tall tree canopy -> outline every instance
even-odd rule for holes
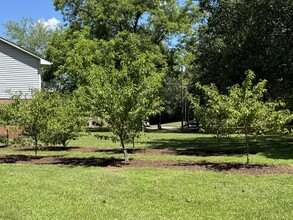
[[[97,0],[54,0],[54,4],[57,10],[61,10],[65,20],[69,22],[71,26],[71,28],[78,29],[84,26],[89,26],[91,30],[91,36],[95,38],[103,39],[107,40],[111,38],[121,31],[125,31],[151,36],[153,42],[158,43],[164,40],[172,34],[181,34],[189,29],[195,18],[197,7],[191,0],[186,0],[184,5],[180,6],[178,0],[170,0],[166,1],[162,0],[148,0],[144,1],[136,0],[111,0],[107,1]]]
[[[113,0],[109,1],[95,0],[55,0],[54,3],[56,9],[61,11],[66,22],[68,22],[68,30],[64,33],[60,34],[53,39],[47,53],[49,58],[54,64],[50,70],[46,75],[46,80],[58,79],[62,85],[68,85],[63,89],[74,88],[78,86],[76,80],[68,70],[63,68],[64,61],[71,50],[79,41],[76,37],[77,34],[85,29],[89,30],[86,37],[84,34],[84,40],[102,40],[109,41],[120,33],[136,34],[140,40],[138,47],[141,52],[150,51],[164,55],[163,60],[158,60],[156,65],[160,69],[163,63],[167,63],[170,51],[167,43],[174,43],[174,37],[178,39],[189,34],[193,29],[194,24],[198,18],[197,14],[198,8],[191,0],[188,0],[181,6],[177,0],[164,1],[162,0],[149,0],[145,1],[131,0]],[[89,61],[96,63],[97,59]],[[86,66],[88,63],[82,66]]]
[[[53,28],[46,24],[44,20],[40,20],[36,21],[29,17],[25,17],[18,21],[9,21],[4,25],[5,31],[4,30],[5,37],[9,40],[33,53],[42,57],[44,57],[44,52],[53,34],[57,31],[61,30],[60,24]]]
[[[207,14],[203,19],[199,29],[199,35],[193,39],[192,49],[197,58],[194,64],[197,72],[200,76],[200,80],[203,84],[214,83],[223,91],[227,91],[227,87],[229,87],[236,83],[240,83],[243,79],[242,73],[248,69],[252,69],[256,73],[257,79],[268,79],[268,85],[267,86],[270,93],[266,94],[272,98],[279,98],[285,100],[288,105],[293,109],[293,92],[292,88],[293,82],[293,4],[292,0],[256,0],[252,1],[248,0],[229,0],[225,1],[215,0],[200,0],[201,10]]]
[[[165,74],[172,70],[174,64],[171,60],[171,50],[168,44],[173,44],[175,37],[180,38],[188,35],[193,29],[194,24],[197,19],[197,7],[191,0],[187,0],[182,6],[177,0],[164,1],[160,0],[149,0],[145,1],[131,0],[112,0],[108,1],[96,0],[54,0],[55,8],[61,11],[68,26],[67,30],[54,36],[47,50],[48,59],[54,63],[47,73],[47,80],[55,81],[59,90],[66,91],[78,91],[85,100],[84,101],[93,112],[105,119],[111,126],[112,132],[119,140],[123,149],[125,149],[125,144],[133,140],[141,129],[142,120],[147,120],[149,116],[160,111],[160,104],[159,91]],[[128,159],[126,150],[124,159]]]

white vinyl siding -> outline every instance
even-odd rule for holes
[[[40,61],[39,59],[28,54],[10,45],[0,41],[0,99],[7,99],[11,96],[5,92],[9,90],[13,93],[21,91],[24,94],[28,95],[28,99],[30,97],[31,89],[41,89],[40,68]]]

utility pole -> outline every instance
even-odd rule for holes
[[[184,128],[184,118],[185,120],[186,122],[186,106],[185,106],[186,104],[184,91],[183,80],[185,70],[185,66],[181,66],[180,68],[181,74],[181,129],[183,132]]]

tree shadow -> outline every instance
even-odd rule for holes
[[[211,162],[202,161],[200,162],[191,163],[187,163],[181,162],[183,163],[177,163],[176,166],[181,166],[181,167],[194,165],[202,167],[208,170],[212,170],[221,172],[222,171],[229,171],[233,169],[237,170],[242,169],[261,169],[265,167],[269,167],[269,165],[261,164],[252,164],[234,163],[224,163],[226,162],[221,163],[217,163]]]
[[[3,149],[8,147],[10,145],[0,145],[0,149]]]
[[[123,152],[124,151],[120,148],[106,148],[88,147],[67,147],[55,146],[51,146],[49,147],[44,147],[40,149],[43,151],[70,151],[75,150],[81,152],[99,152],[113,154],[122,154]],[[127,151],[129,154],[142,153],[146,150],[144,149],[127,149]],[[30,149],[22,149],[25,150],[33,150],[33,148],[28,148]]]
[[[208,157],[211,156],[242,156],[245,152],[234,150],[219,150],[221,149],[213,150],[203,150],[190,149],[186,150],[175,150],[176,154],[177,155],[194,156]],[[256,153],[252,153],[250,154],[254,154]]]
[[[276,136],[269,136],[259,137],[259,141],[255,141],[255,143],[253,143],[252,148],[254,148],[260,153],[266,157],[276,159],[293,159],[293,135],[278,135],[280,136],[274,135]]]
[[[45,147],[41,147],[40,150],[45,151],[69,151],[75,149],[79,149],[82,147],[71,147],[55,146],[49,146]]]
[[[42,157],[27,155],[6,155],[0,158],[0,163],[16,163],[20,161],[25,162],[31,161],[35,159],[39,159]]]
[[[75,166],[84,166],[91,167],[89,166],[104,167],[112,166],[116,167],[120,167],[124,164],[124,160],[120,159],[112,158],[82,158],[74,157],[70,158],[60,157],[57,161],[50,163],[53,164],[57,164]]]
[[[173,150],[178,155],[201,156],[233,156],[242,155],[246,153],[246,148],[245,141],[243,137],[227,137],[221,138],[219,146],[218,146],[216,138],[212,137],[194,137],[196,138],[180,139],[157,139],[153,141],[149,141],[147,144],[147,148],[158,149],[166,149]],[[276,159],[293,159],[293,135],[271,135],[269,136],[258,136],[250,139],[250,154],[261,154],[266,157]]]
[[[82,166],[91,167],[89,166],[106,167],[111,166],[120,167],[124,164],[125,164],[124,160],[120,159],[112,158],[95,158],[93,157],[89,158],[71,157],[49,156],[43,156],[21,155],[2,155],[0,158],[0,163],[7,163],[11,164],[15,163],[36,164],[44,164],[59,165],[78,166]]]

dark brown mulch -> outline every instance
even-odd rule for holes
[[[174,168],[178,169],[199,170],[206,170],[226,173],[239,174],[261,175],[268,174],[293,174],[293,166],[283,166],[285,165],[279,166],[274,165],[258,164],[248,164],[234,163],[230,163],[218,162],[220,163],[212,162],[207,162],[203,161],[199,162],[190,162],[180,161],[182,162],[174,161],[147,161],[135,160],[130,162],[128,166],[133,167],[155,167]]]
[[[122,166],[119,164],[123,164],[123,160],[121,160],[113,158],[92,158],[94,157],[88,158],[71,157],[55,156],[41,156],[23,155],[19,155],[15,154],[11,155],[1,155],[0,153],[0,164],[3,163],[25,164],[59,164],[75,166],[98,166],[102,167],[113,166]]]
[[[179,150],[159,149],[129,149],[127,150],[129,154],[135,154],[156,155],[164,155],[168,154],[175,155],[179,155],[200,156],[240,156],[244,153],[225,151],[217,151],[205,150],[207,151],[199,150]],[[116,148],[107,148],[87,147],[43,147],[45,148],[41,148],[41,150],[48,151],[63,151],[84,152],[106,152],[110,153],[119,154],[123,153],[122,149]],[[31,151],[34,149],[30,147],[21,147],[7,146],[5,147],[0,147],[0,151],[1,149],[10,150]]]
[[[282,166],[259,164],[249,164],[249,165],[237,163],[221,163],[207,162],[203,161],[199,162],[173,161],[142,160],[132,160],[126,163],[122,160],[117,159],[113,158],[84,158],[72,157],[50,156],[42,156],[20,155],[0,155],[0,163],[28,164],[57,164],[75,166],[80,166],[119,167],[137,167],[141,168],[145,167],[164,168],[195,170],[206,170],[226,173],[239,174],[261,175],[268,174],[293,174],[293,166]]]

